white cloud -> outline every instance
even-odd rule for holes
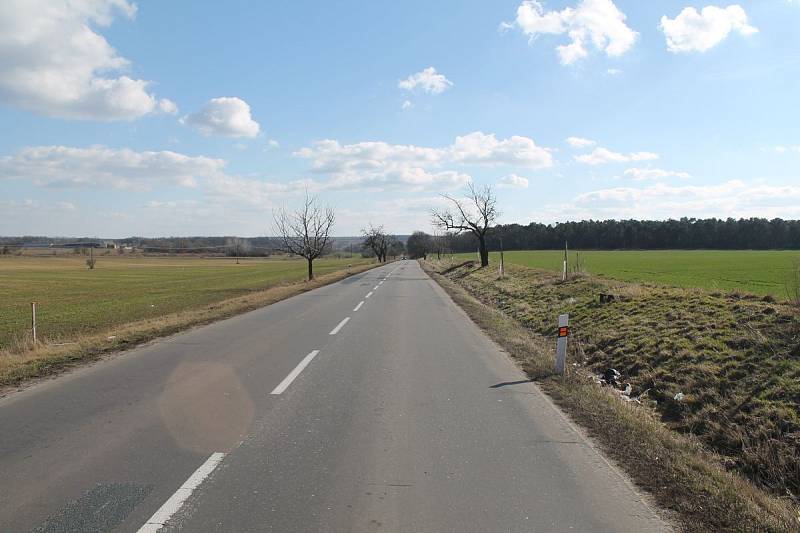
[[[608,163],[623,163],[645,161],[658,159],[659,155],[651,152],[635,152],[628,154],[624,154],[612,151],[602,147],[597,147],[591,153],[577,156],[574,157],[579,162],[591,165],[598,165]]]
[[[148,89],[149,81],[114,74],[129,68],[129,61],[118,55],[115,49],[94,29],[109,26],[117,14],[132,19],[136,13],[136,5],[126,0],[4,0],[0,15],[0,102],[47,116],[75,119],[110,121],[117,120],[132,120],[155,111],[175,112],[175,104],[167,100],[158,100]]]
[[[163,112],[169,114],[178,114],[178,108],[176,104],[170,100],[166,99],[161,99],[159,102],[159,109]]]
[[[24,180],[43,187],[75,187],[108,188],[135,190],[147,190],[157,183],[193,187],[197,184],[196,179],[216,175],[222,171],[225,161],[201,156],[193,157],[170,151],[150,151],[138,152],[128,149],[114,149],[101,146],[78,148],[59,146],[26,147],[13,155],[0,157],[0,179]]]
[[[611,76],[616,76],[622,74],[623,72],[622,70],[614,68],[609,68],[611,69],[607,69],[606,73]]]
[[[341,145],[337,140],[323,140],[314,143],[312,147],[306,147],[294,152],[296,156],[312,160],[312,169],[317,172],[334,174],[352,171],[380,171],[388,165],[401,164],[407,166],[422,166],[437,165],[442,159],[444,154],[442,149],[420,147],[412,145],[394,145],[379,141],[362,142],[348,145]]]
[[[519,6],[514,24],[533,40],[541,34],[568,34],[572,43],[556,47],[562,64],[569,65],[587,56],[589,52],[587,46],[591,45],[611,57],[620,56],[632,48],[639,35],[625,24],[626,17],[611,0],[581,0],[575,8],[568,7],[560,11],[546,11],[542,2],[535,0],[524,0]],[[513,24],[505,23],[500,27],[507,28]]]
[[[780,145],[773,148],[775,152],[780,154],[784,154],[788,152],[793,152],[800,153],[800,145]]]
[[[423,92],[431,94],[440,94],[453,86],[453,83],[442,74],[438,73],[434,67],[430,67],[411,75],[397,84],[399,88],[409,91],[414,91],[418,89]]]
[[[413,103],[412,102],[408,100],[404,100],[401,106],[404,111],[413,107]]]
[[[220,97],[209,100],[201,111],[182,118],[181,122],[194,127],[206,135],[216,135],[230,137],[243,137],[252,138],[257,136],[260,130],[259,124],[252,119],[250,106],[243,100],[237,97]]]
[[[565,140],[569,145],[575,148],[587,148],[596,145],[596,141],[588,139],[577,137],[570,137]]]
[[[364,142],[347,145],[342,145],[336,140],[323,140],[295,152],[296,156],[312,160],[312,170],[317,173],[329,174],[332,178],[324,186],[328,188],[346,189],[403,187],[412,190],[422,190],[428,188],[448,188],[461,186],[471,180],[468,175],[453,171],[431,171],[440,165],[446,155],[444,150],[406,145],[393,145],[383,142]]]
[[[545,221],[558,221],[588,219],[624,219],[628,218],[645,219],[661,219],[687,217],[716,217],[721,218],[738,217],[800,218],[800,186],[772,186],[760,184],[748,184],[739,180],[732,180],[718,185],[698,186],[670,186],[660,182],[644,188],[621,187],[594,191],[579,195],[567,204],[551,205],[542,210]]]
[[[454,143],[449,149],[452,160],[460,163],[469,164],[507,165],[536,169],[551,167],[554,163],[550,149],[537,146],[532,139],[521,136],[513,136],[507,139],[499,140],[494,135],[477,131],[466,135],[457,137]]]
[[[500,188],[521,189],[528,188],[529,184],[529,179],[515,174],[510,174],[499,181],[497,186]]]
[[[213,201],[223,205],[230,204],[260,208],[273,206],[275,197],[308,191],[312,192],[318,190],[317,184],[311,180],[296,180],[286,183],[279,183],[262,180],[245,178],[238,176],[233,176],[221,173],[217,173],[209,177],[205,183],[209,198]]]
[[[691,52],[695,51],[704,52],[714,47],[723,41],[730,33],[734,31],[746,36],[758,33],[758,29],[748,24],[748,17],[744,9],[738,5],[731,5],[725,8],[713,6],[706,6],[699,12],[693,7],[685,7],[674,20],[664,16],[661,19],[660,27],[666,37],[668,50],[674,53]]]
[[[452,145],[441,148],[433,148],[410,145],[394,145],[378,141],[374,141],[343,145],[335,140],[323,140],[297,151],[294,155],[311,160],[311,167],[314,172],[332,175],[332,179],[324,187],[350,188],[369,187],[374,188],[405,187],[415,190],[451,188],[462,186],[470,180],[470,176],[455,170],[440,170],[444,164],[473,165],[505,165],[532,169],[547,168],[554,164],[550,150],[537,146],[533,140],[526,137],[514,136],[507,139],[497,139],[496,135],[474,132],[457,138]]]
[[[624,176],[636,181],[649,180],[655,180],[673,177],[683,179],[687,179],[691,178],[691,174],[684,172],[666,170],[655,168],[631,168],[624,171]]]
[[[273,139],[269,139],[266,144],[266,149],[275,149],[279,148],[280,144],[277,140]]]

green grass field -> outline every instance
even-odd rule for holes
[[[586,272],[613,279],[632,282],[646,282],[683,287],[696,287],[714,290],[739,290],[761,295],[770,294],[779,298],[785,298],[791,281],[793,269],[800,263],[800,251],[706,251],[669,250],[665,251],[594,251],[580,252],[581,261]],[[562,271],[563,251],[511,251],[505,253],[505,260],[512,264],[554,271]],[[495,264],[499,263],[499,253],[493,253],[491,259]],[[577,254],[570,251],[570,261],[574,264]],[[459,257],[472,258],[477,254],[460,254]]]
[[[306,273],[305,261],[281,259],[248,259],[237,265],[232,258],[211,258],[99,257],[94,271],[87,270],[84,256],[0,257],[0,349],[8,347],[14,339],[26,335],[30,326],[30,302],[36,301],[39,337],[55,342],[139,320],[191,309],[279,284],[303,280]],[[315,274],[323,274],[367,262],[359,257],[350,259],[326,259],[315,262]]]

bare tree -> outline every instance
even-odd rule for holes
[[[295,212],[288,213],[285,209],[281,209],[274,213],[275,226],[285,252],[303,257],[307,260],[308,268],[308,280],[313,280],[313,261],[326,252],[332,242],[330,234],[335,220],[335,214],[332,208],[321,206],[316,197],[312,197],[306,194],[303,206]]]
[[[406,247],[408,254],[411,259],[419,259],[417,258],[427,259],[428,252],[429,254],[434,246],[433,238],[424,232],[420,231],[416,231],[407,239]]]
[[[438,228],[459,233],[467,231],[473,234],[478,240],[482,268],[489,265],[489,256],[486,244],[486,235],[491,226],[496,220],[500,214],[496,206],[496,198],[490,186],[485,186],[479,189],[472,182],[468,186],[467,199],[463,200],[447,195],[441,195],[451,202],[456,210],[452,211],[448,209],[432,211],[433,224]]]
[[[245,239],[237,237],[233,237],[226,240],[227,255],[234,256],[236,260],[236,264],[239,264],[241,257],[249,252],[250,246],[249,242]]]
[[[385,262],[388,250],[391,243],[391,237],[385,233],[383,226],[379,226],[375,227],[371,225],[367,228],[361,230],[364,237],[362,245],[365,249],[371,250],[378,259],[379,262]]]
[[[389,240],[387,250],[387,254],[392,257],[396,259],[396,258],[404,255],[406,248],[403,242],[398,239],[397,237],[392,235],[393,236],[389,236]]]

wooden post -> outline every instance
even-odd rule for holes
[[[565,374],[567,343],[569,332],[569,314],[561,314],[559,317],[557,345],[557,349],[555,363],[555,372],[558,374],[563,376]]]
[[[500,278],[504,278],[505,273],[504,268],[504,253],[502,239],[502,235],[500,238]]]
[[[37,339],[36,316],[36,302],[31,302],[32,319],[31,323],[33,343],[35,344],[37,343]]]

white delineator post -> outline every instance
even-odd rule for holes
[[[505,274],[504,263],[504,254],[502,246],[502,241],[501,239],[500,260],[500,267],[499,274],[500,278],[504,278]]]
[[[36,303],[31,301],[32,319],[31,323],[32,327],[32,334],[33,342],[35,345],[37,341],[36,320]]]
[[[555,370],[557,374],[564,375],[565,371],[566,361],[567,344],[569,333],[569,314],[561,314],[559,317],[559,322],[557,344],[557,349],[555,363]]]

